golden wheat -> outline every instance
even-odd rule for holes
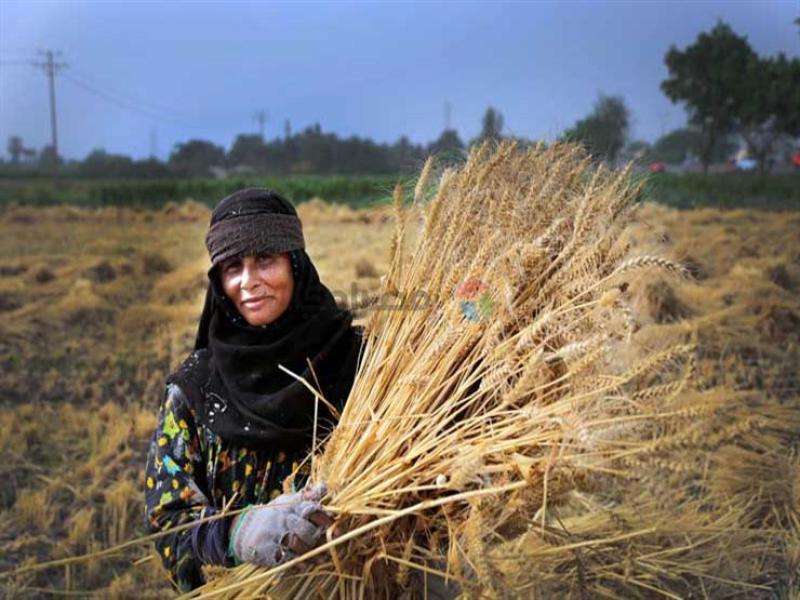
[[[649,269],[686,277],[686,268],[670,259],[648,254],[626,259],[623,235],[642,187],[625,173],[593,168],[581,151],[570,145],[521,149],[508,143],[474,150],[462,170],[448,171],[430,204],[416,248],[404,253],[405,225],[400,192],[395,194],[398,225],[385,290],[400,294],[422,289],[434,302],[417,310],[374,313],[369,322],[364,359],[340,422],[314,468],[314,477],[329,482],[328,504],[343,534],[305,556],[269,571],[243,567],[220,576],[197,593],[209,597],[248,596],[267,591],[275,597],[393,597],[410,584],[407,568],[429,573],[429,563],[438,564],[466,593],[494,595],[683,595],[696,584],[719,594],[754,589],[755,572],[738,564],[754,556],[736,544],[751,543],[770,569],[780,564],[779,543],[744,523],[743,496],[724,497],[705,487],[694,490],[703,455],[764,430],[761,419],[732,415],[724,391],[719,410],[694,412],[697,425],[686,429],[684,392],[691,390],[696,344],[686,343],[649,348],[632,339],[639,328],[627,299],[627,280]],[[322,558],[322,566],[302,564],[313,555]]]

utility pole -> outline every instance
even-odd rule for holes
[[[260,135],[262,143],[264,142],[265,124],[268,119],[268,114],[262,110],[255,113],[253,118],[259,123],[259,127]]]
[[[451,115],[452,107],[450,101],[445,101],[444,106],[445,126],[445,130],[448,131],[450,130],[451,122]]]
[[[67,63],[61,62],[56,62],[55,58],[63,54],[59,51],[55,52],[52,50],[40,50],[37,52],[45,57],[45,62],[34,63],[35,66],[43,68],[48,78],[49,82],[50,109],[51,123],[52,146],[54,157],[54,169],[57,169],[58,161],[57,115],[56,109],[55,86],[55,76],[59,71],[67,66]]]
[[[157,132],[155,126],[152,126],[150,129],[149,142],[150,140],[150,157],[154,159],[158,158],[157,157]]]

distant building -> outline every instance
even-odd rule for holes
[[[256,170],[252,167],[248,165],[239,165],[228,168],[220,166],[213,166],[208,169],[214,178],[221,179],[237,176],[240,177],[248,177],[256,175]]]

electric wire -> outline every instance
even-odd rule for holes
[[[122,109],[127,110],[157,121],[176,123],[185,123],[189,121],[186,117],[178,116],[178,110],[133,96],[107,85],[101,84],[94,78],[81,70],[70,66],[69,72],[59,69],[59,76],[63,77],[84,91],[94,95]],[[32,66],[38,68],[42,65],[34,60],[17,59],[16,56],[12,59],[0,59],[0,67],[15,66]]]
[[[169,116],[176,116],[184,111],[171,107],[121,91],[113,86],[103,82],[82,70],[74,67],[70,67],[70,73],[80,79],[87,84],[101,90],[110,95],[116,96],[122,100],[145,109],[158,113],[162,113]]]
[[[76,77],[70,73],[61,73],[61,76],[83,90],[105,100],[110,103],[115,105],[120,108],[134,112],[157,121],[176,123],[186,123],[187,119],[174,116],[159,114],[148,108],[136,105],[131,102],[117,98],[111,94]]]
[[[0,60],[0,66],[35,66],[33,62],[24,60]]]

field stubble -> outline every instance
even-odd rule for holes
[[[0,572],[30,563],[73,556],[110,546],[142,535],[142,477],[146,447],[167,373],[190,349],[205,287],[206,257],[202,241],[209,214],[204,206],[188,203],[155,210],[8,207],[0,215],[0,385],[3,407],[0,423],[3,485],[0,492]],[[636,279],[631,286],[633,337],[647,347],[666,347],[676,343],[698,342],[697,372],[704,382],[768,396],[778,405],[797,409],[800,350],[800,213],[702,210],[682,212],[646,204],[628,234],[631,245],[641,252],[675,256],[688,265],[695,279],[680,282],[655,275]],[[391,212],[381,207],[361,212],[312,201],[300,206],[310,253],[327,285],[352,306],[379,288],[379,275],[386,272],[392,229]],[[47,589],[100,591],[105,597],[163,597],[169,590],[149,547],[138,547],[109,559],[23,575],[0,583],[5,594],[45,595]],[[774,489],[752,489],[752,495],[790,495],[779,504],[793,508],[794,519],[800,519],[800,464],[789,456],[762,466],[775,472]],[[786,552],[800,568],[800,538]],[[735,446],[720,454],[736,466]],[[743,477],[731,477],[731,485],[741,485]]]

